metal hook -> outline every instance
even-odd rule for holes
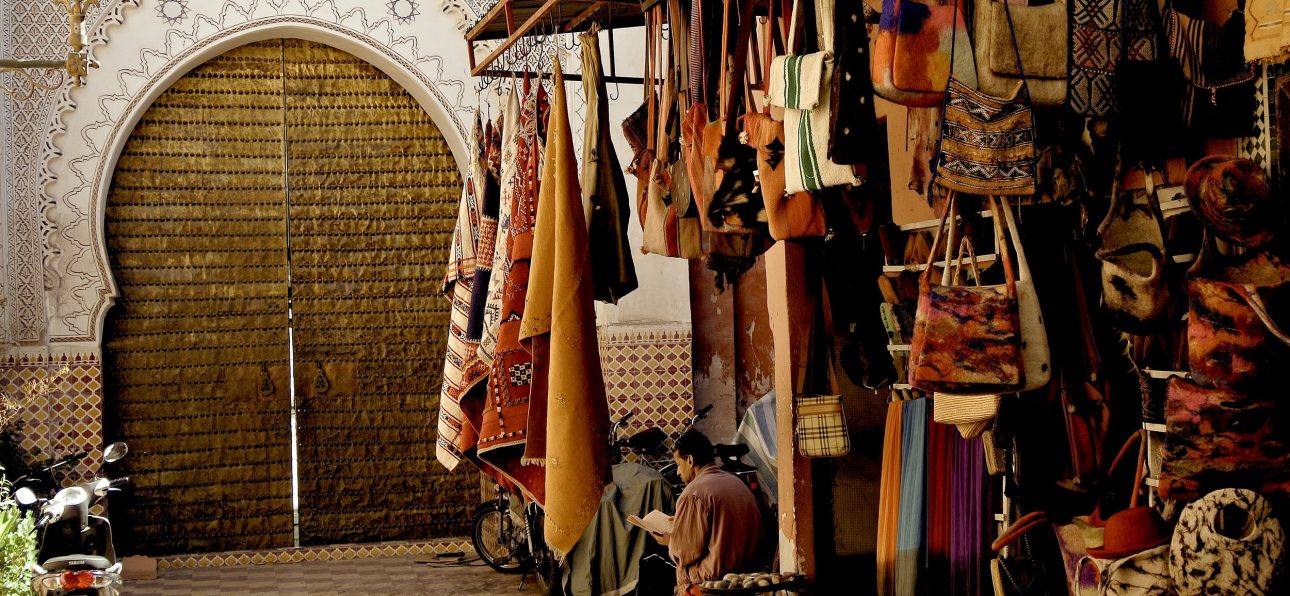
[[[608,29],[609,54],[610,68],[610,75],[614,82],[615,93],[609,96],[610,101],[617,101],[621,95],[620,85],[616,73],[616,63],[614,37],[612,25],[612,11],[611,9],[610,20],[610,25]]]

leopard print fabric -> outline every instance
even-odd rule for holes
[[[1258,494],[1247,489],[1224,489],[1213,492],[1186,507],[1180,515],[1170,547],[1170,571],[1179,596],[1206,595],[1258,596],[1279,593],[1279,572],[1283,564],[1285,536],[1280,522],[1272,516],[1271,504]],[[1236,506],[1248,513],[1248,520],[1244,526],[1233,531],[1221,532],[1217,528],[1223,509]]]

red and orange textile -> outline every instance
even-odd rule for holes
[[[538,106],[541,92],[527,94],[525,105],[516,111],[513,177],[502,182],[511,187],[508,213],[503,214],[507,235],[498,242],[506,242],[507,260],[499,300],[499,321],[495,351],[491,363],[478,450],[479,458],[495,467],[499,473],[517,485],[526,497],[541,504],[545,503],[544,469],[540,462],[527,462],[522,458],[530,435],[530,400],[534,374],[533,355],[520,344],[519,334],[528,291],[538,193],[537,167],[541,160],[538,132]]]

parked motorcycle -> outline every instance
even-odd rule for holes
[[[534,502],[522,502],[522,513],[512,506],[512,494],[500,485],[496,485],[496,498],[482,503],[477,507],[472,528],[472,541],[477,553],[484,562],[496,571],[507,573],[522,574],[520,585],[522,591],[528,573],[532,572],[536,578],[543,594],[559,593],[559,563],[543,537],[544,511]]]
[[[90,482],[64,487],[51,497],[39,495],[31,486],[20,486],[13,495],[20,506],[39,512],[36,524],[39,545],[36,564],[32,566],[33,573],[32,590],[38,596],[88,595],[103,596],[117,596],[122,588],[121,563],[117,558],[112,539],[111,525],[106,517],[89,514],[91,508],[127,482],[128,478],[111,479],[98,478]],[[124,442],[108,445],[102,455],[103,461],[109,464],[120,460],[129,450]]]

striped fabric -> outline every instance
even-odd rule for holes
[[[743,444],[749,446],[749,452],[742,459],[757,469],[758,483],[769,504],[776,505],[778,496],[777,472],[776,393],[772,390],[748,408],[733,440],[737,444]]]
[[[860,183],[850,166],[837,164],[827,158],[829,134],[829,105],[820,101],[825,82],[832,79],[832,56],[826,52],[818,52],[803,56],[779,56],[772,61],[768,101],[773,105],[784,108],[786,169],[785,174],[785,191],[790,194],[806,191],[815,191],[834,186]]]
[[[882,596],[889,596],[895,593],[897,540],[900,525],[901,496],[903,408],[905,401],[894,401],[888,403],[883,444],[880,484],[877,541],[875,549],[877,585],[876,593]]]
[[[922,570],[927,548],[926,495],[927,432],[929,424],[928,399],[903,401],[902,432],[902,465],[899,500],[900,505],[899,524],[897,539],[895,577],[895,595],[900,596],[915,596],[924,592],[919,589],[920,581],[924,580]]]

